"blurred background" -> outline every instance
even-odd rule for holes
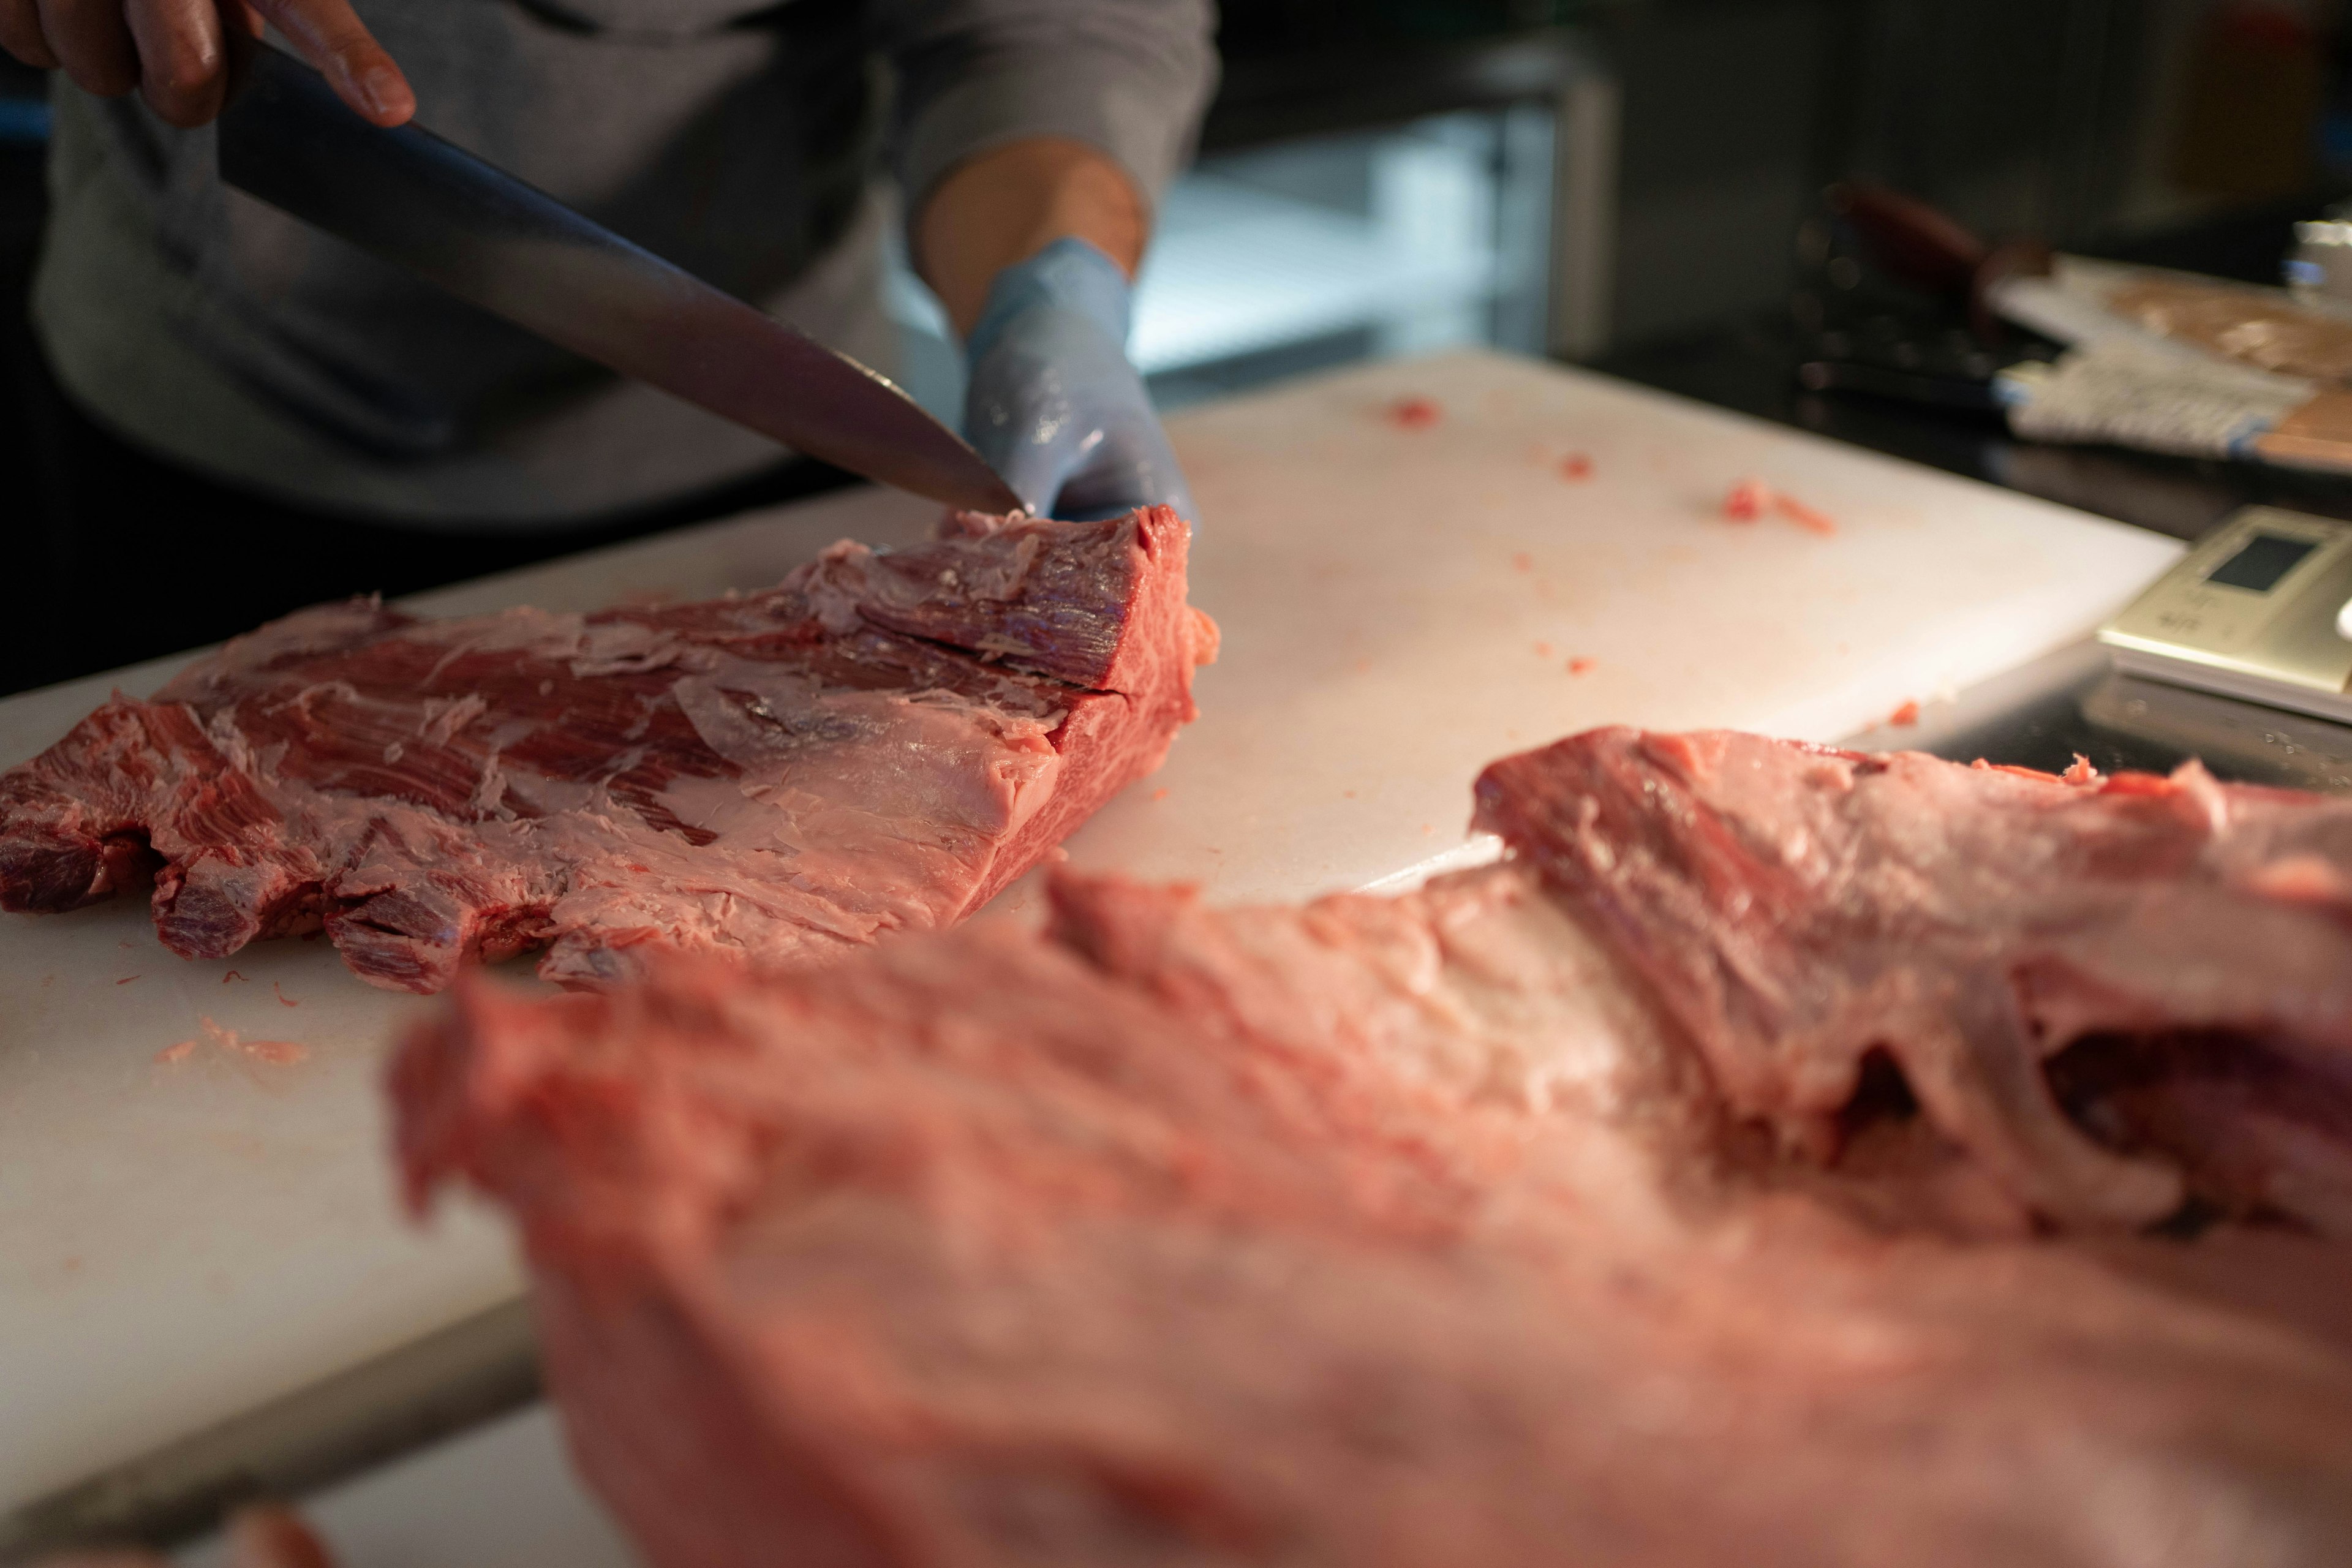
[[[2189,533],[2218,513],[2195,499],[2199,464],[2135,459],[2129,484],[2083,477],[2081,451],[2023,474],[1995,418],[1923,418],[1888,398],[1806,388],[1796,373],[1829,329],[1873,331],[1907,352],[1958,322],[1953,306],[1869,279],[1841,248],[1822,195],[1833,181],[1865,175],[1925,199],[1988,239],[2031,235],[2063,249],[2276,283],[2294,228],[2352,190],[2352,84],[2342,10],[2333,0],[1224,0],[1224,76],[1195,167],[1168,199],[1141,290],[1134,351],[1166,408],[1318,368],[1472,342],[1553,355],[2116,512]],[[44,391],[21,304],[42,221],[43,82],[39,74],[0,61],[0,368],[6,471],[38,483]],[[957,354],[929,294],[900,268],[890,286],[910,390],[950,417],[961,395]],[[730,492],[687,510],[709,516],[767,498]],[[2148,473],[2191,494],[2146,494]]]
[[[1227,79],[1206,126],[1200,164],[1168,202],[1142,295],[1135,352],[1170,405],[1329,363],[1475,342],[1601,364],[1705,392],[1808,310],[1798,297],[1822,284],[1821,192],[1834,180],[1866,175],[1922,198],[1987,237],[2032,234],[2066,251],[2158,261],[2275,283],[2293,226],[2352,188],[2352,83],[2337,5],[2304,0],[1224,0],[1222,36]],[[901,317],[919,328],[932,321],[911,287],[899,294]]]

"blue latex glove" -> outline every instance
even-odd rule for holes
[[[1126,358],[1131,289],[1116,263],[1087,241],[1066,237],[999,274],[966,346],[969,374],[962,434],[1034,511],[1077,521],[1119,515],[1139,505],[1166,504],[1195,521],[1192,498],[1139,374]]]

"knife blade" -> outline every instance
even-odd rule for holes
[[[527,1405],[541,1396],[537,1337],[528,1301],[520,1298],[490,1308],[236,1417],[182,1437],[0,1516],[0,1568],[22,1568],[58,1554],[136,1544],[166,1552],[220,1527],[244,1503],[297,1500]]]
[[[601,226],[542,192],[418,126],[374,127],[342,104],[320,75],[281,50],[257,44],[243,65],[235,95],[218,121],[218,160],[223,181],[574,353],[840,468],[948,505],[996,513],[1021,510],[1022,501],[982,458],[887,378]]]

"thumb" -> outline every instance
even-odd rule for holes
[[[230,1568],[333,1568],[332,1561],[320,1539],[293,1512],[279,1507],[263,1505],[246,1508],[229,1522]]]
[[[404,124],[415,113],[414,90],[392,57],[377,41],[345,0],[251,0],[251,5],[293,45],[297,52],[324,76],[341,100],[371,123],[388,128]]]

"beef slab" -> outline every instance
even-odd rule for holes
[[[1546,872],[1689,1033],[1731,1106],[1799,1142],[1832,1142],[1871,1052],[1890,1056],[1931,1121],[2021,1201],[2053,1220],[2089,1225],[2144,1224],[2177,1210],[2185,1192],[2236,1212],[2284,1215],[2352,1239],[2352,801],[2218,783],[2193,763],[2168,778],[1956,766],[1916,752],[1873,757],[1721,732],[1674,737],[1614,728],[1496,763],[1478,783],[1478,819]]]
[[[639,986],[532,1004],[469,982],[451,1016],[411,1038],[394,1066],[400,1149],[413,1196],[462,1175],[517,1213],[530,1256],[549,1372],[578,1461],[659,1568],[938,1564],[1488,1564],[2317,1567],[2352,1557],[2352,1252],[2280,1208],[2264,1226],[2221,1216],[2192,1239],[2095,1229],[2053,1237],[2006,1153],[1956,1137],[1831,1034],[1798,1034],[1848,1093],[1832,1132],[1786,1139],[1683,1019],[1716,1017],[1723,965],[1776,995],[1832,993],[1901,945],[1850,912],[1862,958],[1831,942],[1820,895],[1976,870],[1918,845],[1956,830],[1923,818],[1893,837],[1856,831],[1848,803],[1872,780],[1921,773],[1940,788],[1885,800],[1886,829],[1927,809],[1990,813],[2021,863],[2082,865],[2082,813],[2142,826],[2168,797],[2149,782],[2091,786],[1713,737],[1597,734],[1494,769],[1480,807],[1513,838],[1515,858],[1395,899],[1337,897],[1303,908],[1209,911],[1181,891],[1064,879],[1050,937],[975,927],[782,976],[678,960]],[[2296,847],[2299,886],[2352,864],[2326,837],[2334,805],[2222,793]],[[1914,984],[1962,998],[1992,950],[2031,926],[1992,924],[1977,949],[1915,921]],[[2097,1082],[2175,1088],[2177,1020],[2143,1014]],[[1771,970],[1705,936],[1723,910],[1789,931]],[[1875,1037],[1906,1067],[1905,1032],[1937,1015],[1897,988]],[[2324,1087],[2329,1047],[2298,1034],[2277,1070]],[[2205,863],[2178,851],[2137,873],[2151,894]],[[2295,1136],[2352,1150],[2352,1122],[2312,1116]],[[2268,968],[2284,995],[2309,982],[2292,955]],[[2154,1130],[2132,1170],[2179,1160]],[[1837,876],[1772,880],[1817,854]],[[2213,1053],[2271,1039],[2259,1029],[2210,1039]],[[1986,1116],[2044,1116],[1994,1096]],[[1668,968],[1660,940],[1698,944]]]
[[[1192,707],[1191,671],[1213,655],[1214,626],[1185,605],[1187,524],[1165,508],[1095,524],[961,517],[937,543],[887,554],[844,542],[765,593],[696,604],[562,616],[530,609],[449,621],[422,620],[367,599],[301,612],[236,640],[143,701],[116,696],[45,754],[0,776],[0,907],[62,910],[103,898],[152,872],[158,934],[184,956],[221,957],[260,937],[324,927],[354,973],[379,985],[433,992],[465,961],[548,946],[540,973],[562,983],[610,983],[648,945],[732,949],[772,963],[831,955],[889,931],[952,922],[1022,872],[1121,786],[1157,766]]]

